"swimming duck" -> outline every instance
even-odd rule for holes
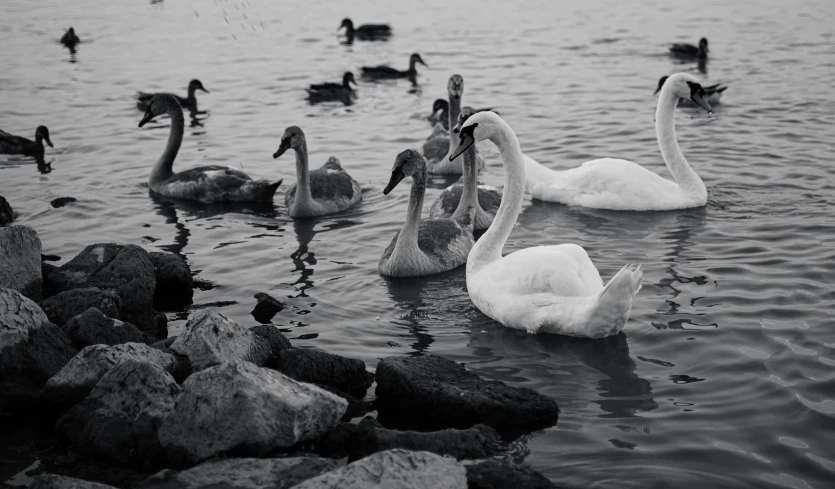
[[[409,69],[405,71],[401,71],[385,65],[383,65],[372,67],[362,67],[362,76],[370,78],[379,79],[413,78],[418,74],[415,67],[417,62],[428,67],[428,66],[417,52],[410,56]]]
[[[694,58],[705,59],[708,55],[708,40],[705,38],[701,38],[697,47],[687,43],[680,43],[672,44],[669,48],[669,55],[680,58]]]
[[[0,131],[0,154],[15,154],[33,157],[40,161],[43,160],[45,150],[44,149],[43,142],[45,141],[49,147],[54,147],[49,136],[49,132],[47,126],[39,126],[35,132],[35,142],[23,137],[13,135],[1,130]]]
[[[199,90],[209,94],[209,90],[205,89],[201,81],[197,79],[194,79],[189,82],[187,96],[186,98],[171,94],[180,104],[184,108],[194,111],[197,111],[197,101],[194,93]],[[137,108],[140,110],[146,110],[151,99],[155,96],[160,94],[154,93],[137,92]]]
[[[296,126],[290,126],[283,133],[279,147],[272,157],[277,158],[291,148],[296,151],[296,164],[297,184],[290,187],[286,193],[285,200],[290,216],[296,218],[307,218],[337,213],[356,206],[362,199],[362,192],[359,184],[342,168],[338,159],[332,156],[320,169],[309,171],[306,138],[302,130]]]
[[[74,48],[77,44],[81,42],[79,38],[76,34],[73,27],[70,27],[63,35],[60,40],[60,42],[69,48]]]
[[[628,320],[634,299],[641,286],[642,273],[641,266],[625,266],[604,286],[598,271],[583,248],[575,244],[546,245],[527,248],[502,256],[502,251],[519,215],[524,198],[526,179],[526,163],[517,138],[510,126],[493,112],[481,112],[471,116],[460,126],[458,146],[449,158],[455,159],[477,142],[488,139],[499,148],[505,171],[505,187],[500,207],[491,226],[474,245],[467,258],[466,273],[467,290],[474,305],[486,315],[508,327],[534,333],[550,333],[591,338],[600,338],[618,334]]]
[[[354,91],[350,84],[352,83],[356,85],[353,74],[350,72],[345,72],[341,84],[337,83],[312,84],[308,89],[306,89],[310,98],[344,98],[351,95]]]
[[[395,277],[405,277],[430,275],[451,270],[465,263],[473,243],[472,211],[466,214],[463,220],[446,219],[421,219],[422,208],[427,176],[426,161],[417,151],[409,149],[397,155],[390,179],[383,192],[386,196],[401,181],[408,176],[413,178],[405,225],[395,235],[388,247],[384,251],[378,265],[379,274]]]
[[[475,144],[464,151],[463,156],[463,161],[464,172],[460,181],[444,189],[430,208],[430,218],[436,219],[441,218],[463,219],[469,212],[473,212],[473,225],[474,231],[481,231],[487,229],[492,222],[501,202],[502,196],[501,191],[491,186],[478,184],[478,171],[476,161]],[[477,111],[468,106],[462,108],[459,116],[457,129],[465,121]]]
[[[718,104],[723,93],[728,87],[721,84],[717,84],[711,86],[703,87],[706,97],[707,102],[712,106]],[[653,93],[657,94],[661,90],[664,83],[668,78],[668,76],[664,76],[659,79],[657,90]],[[681,103],[692,104],[689,99],[683,99],[679,99]]]
[[[450,152],[450,141],[454,139],[451,129],[458,121],[464,88],[463,77],[455,73],[448,80],[449,109],[448,114],[448,129],[444,130],[440,124],[436,124],[432,132],[423,145],[423,154],[426,159],[429,173],[435,174],[460,175],[464,172],[462,160],[452,161],[446,159]],[[479,170],[485,167],[484,158],[476,151],[476,161]]]
[[[386,37],[391,35],[391,29],[389,25],[385,24],[367,24],[361,25],[355,28],[353,22],[348,18],[344,18],[338,30],[345,28],[346,30],[345,34],[349,38],[355,38],[362,40],[371,40]]]
[[[433,104],[432,114],[427,118],[433,126],[439,122],[443,125],[444,129],[449,130],[449,104],[448,100],[442,99],[436,99]],[[500,113],[492,108],[483,108],[481,109],[476,109],[476,112],[487,111],[493,111],[498,114]]]
[[[707,201],[707,191],[703,182],[684,157],[676,140],[674,114],[679,98],[688,99],[709,113],[712,109],[706,99],[705,91],[694,76],[686,73],[678,73],[669,77],[662,86],[657,105],[655,120],[656,135],[662,157],[674,180],[669,180],[633,162],[622,159],[604,158],[588,161],[577,167],[560,171],[548,169],[529,157],[525,158],[526,165],[527,187],[534,199],[570,205],[613,210],[648,211],[672,210],[704,206]]]
[[[172,172],[173,164],[182,142],[184,130],[184,120],[183,111],[179,102],[172,94],[160,94],[152,98],[138,127],[142,127],[158,115],[167,114],[172,122],[167,144],[163,153],[152,170],[149,181],[150,190],[166,197],[210,203],[219,202],[272,202],[274,195],[282,180],[272,182],[265,180],[254,180],[245,173],[237,169],[224,166],[205,166],[192,168],[178,173]]]

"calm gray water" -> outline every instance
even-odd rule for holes
[[[250,326],[254,293],[265,290],[290,304],[275,320],[293,341],[364,360],[372,370],[383,356],[433,353],[448,356],[484,376],[540,391],[561,403],[560,424],[524,438],[516,455],[555,481],[585,487],[831,487],[835,476],[835,248],[835,147],[835,36],[835,4],[829,0],[574,2],[478,0],[405,2],[335,2],[214,1],[6,0],[0,4],[0,128],[30,137],[39,123],[49,126],[55,147],[46,151],[54,171],[42,175],[31,160],[0,156],[0,191],[40,234],[46,252],[68,259],[92,242],[114,241],[181,253],[214,289],[196,292],[195,305],[218,304],[227,316]],[[465,77],[465,105],[497,107],[516,132],[525,152],[551,168],[570,167],[597,156],[625,157],[667,175],[654,137],[654,88],[660,76],[697,67],[678,64],[664,54],[668,41],[696,42],[701,35],[710,39],[711,56],[704,79],[731,85],[713,115],[682,107],[676,119],[681,148],[708,185],[711,200],[704,209],[659,213],[614,213],[527,201],[505,251],[570,241],[584,246],[606,281],[628,261],[644,264],[644,282],[624,334],[605,340],[579,340],[555,336],[531,336],[506,329],[477,312],[467,297],[463,269],[420,280],[387,280],[376,273],[377,260],[404,218],[408,192],[400,187],[387,197],[381,195],[397,152],[420,145],[431,129],[424,118],[454,72]],[[137,90],[183,91],[195,76],[212,92],[199,97],[202,119],[187,132],[175,168],[224,163],[243,168],[255,177],[286,178],[273,209],[220,208],[163,201],[149,196],[146,180],[169,135],[166,119],[140,130],[132,97]],[[286,216],[283,192],[295,179],[292,156],[271,159],[285,126],[298,125],[307,132],[313,167],[335,154],[364,188],[364,203],[352,212],[310,222],[295,222]],[[418,83],[361,83],[355,105],[308,105],[303,89],[311,82],[338,81],[344,71],[386,62],[404,69],[410,53],[419,52],[432,69],[419,69]],[[396,32],[390,42],[340,44],[335,29],[346,14],[358,22],[390,21]],[[502,186],[503,175],[498,152],[486,143],[486,182]],[[71,24],[83,40],[74,57],[56,41]],[[79,201],[56,210],[48,202],[66,195]],[[171,334],[178,334],[185,322],[184,314],[171,316]],[[439,192],[427,192],[427,206]]]

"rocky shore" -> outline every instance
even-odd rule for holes
[[[188,310],[194,284],[187,262],[175,254],[149,253],[139,246],[108,243],[92,244],[58,268],[43,261],[37,232],[24,225],[0,226],[0,430],[8,434],[6,447],[0,448],[0,461],[15,461],[11,453],[27,452],[36,462],[30,466],[5,469],[3,481],[7,487],[96,489],[117,488],[487,488],[552,488],[558,486],[528,467],[513,463],[509,455],[514,436],[556,424],[559,410],[555,401],[533,391],[483,379],[461,365],[438,356],[384,358],[372,374],[362,361],[311,348],[296,347],[272,324],[244,327],[215,310],[192,312],[182,335],[169,338],[164,311]],[[284,307],[271,296],[259,294],[253,314],[258,323],[266,323]]]

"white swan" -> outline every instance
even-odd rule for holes
[[[480,311],[506,326],[534,333],[551,333],[590,338],[600,338],[616,334],[622,329],[629,317],[634,298],[641,286],[641,266],[625,266],[604,286],[597,270],[582,247],[572,244],[531,247],[502,256],[502,250],[511,232],[522,206],[525,188],[525,160],[514,132],[499,116],[491,112],[481,112],[470,117],[461,127],[459,146],[450,157],[454,159],[474,143],[488,138],[499,148],[506,174],[506,183],[501,204],[492,225],[473,247],[467,259],[466,278],[470,298]]]
[[[648,211],[680,209],[705,206],[707,199],[707,191],[705,185],[684,157],[676,140],[674,121],[675,109],[680,98],[687,99],[709,112],[713,112],[705,97],[705,91],[694,76],[684,73],[671,75],[661,89],[656,112],[656,134],[662,156],[675,181],[670,181],[635,163],[623,159],[603,158],[586,162],[576,168],[560,171],[551,170],[526,157],[527,187],[535,199],[577,206],[615,210]]]

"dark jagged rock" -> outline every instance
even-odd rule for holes
[[[423,419],[427,424],[442,427],[468,427],[480,423],[502,430],[553,425],[557,421],[559,409],[555,401],[530,389],[511,387],[499,381],[487,381],[455,362],[432,354],[419,357],[391,357],[383,359],[378,365],[376,372],[378,409],[382,417]]]
[[[14,221],[14,213],[12,208],[5,197],[0,196],[0,226],[4,226],[9,224]]]
[[[46,314],[50,321],[59,326],[64,326],[72,319],[92,307],[97,309],[106,316],[113,318],[120,318],[120,308],[121,300],[115,291],[90,287],[69,290],[59,293],[40,302],[40,306]]]
[[[188,357],[194,372],[224,363],[243,360],[248,361],[260,366],[267,362],[272,353],[269,344],[260,337],[250,330],[227,318],[222,314],[214,310],[193,314],[186,325],[185,330],[169,347],[173,351]]]
[[[259,343],[259,348],[267,350],[258,356],[263,358],[260,366],[277,369],[279,364],[279,352],[293,347],[290,342],[275,326],[269,325],[262,325],[249,328],[249,331],[255,334]]]
[[[560,489],[544,476],[529,467],[517,465],[501,459],[493,458],[466,465],[467,489]]]
[[[181,389],[170,374],[155,364],[135,359],[128,359],[110,370],[98,383],[86,398],[58,420],[55,430],[84,452],[107,459],[119,464],[144,468],[159,466],[164,459],[162,448],[158,440],[157,433],[166,415],[173,409],[175,400]]]
[[[279,312],[285,308],[285,304],[271,296],[265,293],[257,293],[254,297],[258,300],[255,307],[251,312],[252,316],[259,322],[263,324],[269,324],[274,316]]]
[[[150,346],[163,352],[172,355],[175,359],[175,366],[169,371],[177,382],[177,383],[181,384],[190,376],[193,371],[191,363],[187,356],[170,349],[170,346],[179,336],[174,336],[154,343]]]
[[[94,344],[114,345],[126,343],[138,343],[151,344],[155,342],[155,338],[141,331],[132,324],[108,317],[96,308],[92,307],[71,319],[62,329],[78,348],[83,348]]]
[[[34,478],[32,483],[28,487],[28,489],[117,489],[112,486],[65,476],[52,474],[44,474]]]
[[[340,422],[324,434],[316,438],[299,443],[291,449],[292,452],[307,453],[313,453],[324,457],[338,459],[347,457],[354,451],[354,440],[359,430],[358,426],[354,424],[346,422]]]
[[[373,382],[374,376],[366,371],[365,364],[361,360],[345,358],[334,354],[311,348],[291,348],[279,352],[279,365],[278,370],[294,379],[305,382],[330,385],[340,390],[359,397],[364,397],[365,391]]]
[[[345,399],[348,403],[348,408],[343,418],[343,419],[348,420],[361,416],[376,409],[374,404],[340,390],[332,386],[326,384],[316,383],[315,385],[336,395]]]
[[[50,203],[53,208],[60,208],[77,201],[77,199],[72,197],[58,197],[60,198],[53,199]]]
[[[172,253],[152,252],[149,255],[155,271],[156,287],[154,295],[154,302],[157,308],[162,310],[177,311],[182,310],[193,302],[193,283],[190,269],[186,261],[181,257]]]
[[[45,383],[68,363],[78,351],[61,330],[51,323],[41,309],[33,302],[16,291],[6,288],[0,288],[0,408],[5,407],[14,410],[25,410],[38,398]]]
[[[16,290],[25,296],[35,301],[41,300],[42,296],[41,242],[35,230],[27,226],[20,225],[15,225],[0,228],[0,287],[5,287]]]

